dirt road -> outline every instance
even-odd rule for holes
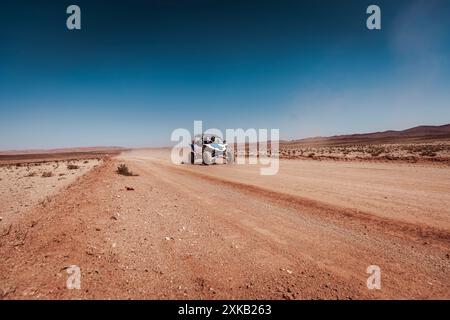
[[[279,174],[275,176],[259,176],[257,166],[205,166],[175,165],[170,163],[167,150],[127,151],[117,158],[108,160],[44,203],[28,211],[18,224],[0,225],[0,295],[7,299],[30,298],[139,298],[162,299],[235,298],[305,299],[450,298],[450,171],[445,167],[403,164],[379,164],[292,160],[281,161]],[[369,290],[366,285],[367,269],[372,264],[381,268],[381,290]],[[66,289],[67,269],[71,264],[81,267],[81,289]],[[113,173],[119,163],[124,163],[139,176],[127,177]]]

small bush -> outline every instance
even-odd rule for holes
[[[78,167],[80,166],[72,164],[68,164],[67,167],[67,169],[71,170],[75,170],[80,168]]]
[[[426,150],[424,151],[423,151],[419,154],[422,156],[435,157],[437,155],[436,152],[435,152],[431,150]]]
[[[53,173],[49,171],[45,172],[43,172],[42,177],[47,178],[48,177],[52,177],[53,175]]]
[[[118,167],[116,172],[121,175],[128,176],[135,176],[135,174],[129,170],[127,166],[124,164],[120,164]]]
[[[377,157],[381,155],[382,153],[382,151],[380,150],[374,150],[376,151],[371,151],[370,153],[372,157]]]

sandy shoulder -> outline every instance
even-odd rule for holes
[[[78,178],[100,164],[103,160],[92,159],[87,160],[57,161],[42,163],[0,166],[0,225],[4,226],[15,221],[21,217],[25,212],[47,198],[57,193],[63,188],[74,182]]]

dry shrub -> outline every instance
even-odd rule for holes
[[[373,157],[377,157],[384,152],[382,151],[384,150],[380,150],[381,149],[377,150],[374,150],[370,152],[371,156]]]
[[[36,176],[36,172],[32,171],[34,172],[31,172],[24,176],[27,177],[32,177]]]
[[[80,168],[78,167],[80,166],[72,164],[68,164],[67,167],[67,169],[71,170],[75,170]]]
[[[434,152],[430,150],[427,150],[420,153],[421,156],[435,157],[437,154]]]
[[[129,168],[124,164],[120,164],[118,167],[116,172],[121,175],[128,176],[136,176],[136,174],[135,174],[129,170]]]
[[[49,171],[45,171],[47,172],[43,172],[42,177],[45,178],[52,177],[53,175],[53,173]]]

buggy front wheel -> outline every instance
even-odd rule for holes
[[[214,164],[215,160],[215,159],[212,155],[211,151],[205,150],[203,152],[203,164],[208,165]]]
[[[226,160],[227,165],[228,164],[230,164],[234,163],[234,155],[231,151],[227,151],[225,156]]]

